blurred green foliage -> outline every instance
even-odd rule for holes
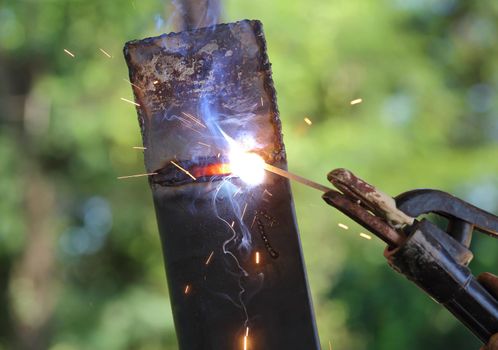
[[[131,148],[141,143],[135,109],[119,97],[133,99],[121,50],[125,41],[168,32],[168,19],[173,8],[159,0],[98,1],[94,0],[4,0],[0,5],[0,186],[0,349],[23,348],[61,350],[88,349],[177,349],[154,213],[146,179],[116,181],[116,176],[143,172],[142,153]],[[444,189],[490,211],[498,213],[498,3],[493,1],[433,0],[234,1],[224,1],[225,22],[246,18],[260,19],[264,24],[282,118],[290,170],[323,183],[328,170],[346,166],[392,195],[418,186]],[[316,192],[293,184],[296,207],[321,339],[325,349],[330,341],[335,349],[478,349],[479,343],[447,312],[386,266],[381,242],[360,238],[360,228],[324,204]],[[473,271],[497,270],[498,245],[489,238],[475,239]],[[348,232],[337,227],[340,221],[350,226]],[[302,120],[305,116],[314,121],[310,127]],[[362,104],[349,105],[356,98],[363,98]],[[63,51],[64,47],[76,55],[73,59]],[[99,48],[111,54],[109,59]]]

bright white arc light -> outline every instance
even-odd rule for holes
[[[230,155],[230,167],[233,175],[237,176],[245,182],[250,185],[257,185],[263,182],[265,174],[264,166],[265,162],[260,156],[254,153],[244,152],[232,152]]]

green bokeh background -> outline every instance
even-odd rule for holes
[[[40,349],[63,350],[90,349],[177,349],[151,195],[145,178],[117,181],[117,176],[144,172],[142,153],[131,148],[141,143],[135,108],[119,98],[133,99],[121,50],[125,41],[169,32],[170,4],[157,0],[3,0],[0,4],[0,238],[0,349]],[[416,187],[431,187],[449,191],[496,214],[498,208],[498,2],[453,0],[310,0],[306,1],[266,0],[224,0],[224,21],[259,19],[264,23],[291,171],[325,184],[327,172],[336,167],[347,167],[392,195]],[[295,203],[321,340],[325,350],[331,342],[334,349],[478,349],[479,343],[450,314],[386,266],[382,242],[360,238],[361,228],[323,203],[318,192],[293,183]],[[474,242],[473,271],[498,271],[498,243],[480,236]],[[74,59],[63,52],[64,47],[77,55]],[[338,228],[338,222],[350,226],[348,231]],[[363,98],[362,104],[349,105],[356,98]],[[310,127],[302,120],[306,116],[314,122]],[[106,57],[98,48],[108,51],[113,58]]]

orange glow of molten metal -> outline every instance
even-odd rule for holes
[[[210,164],[202,167],[196,167],[191,170],[193,176],[197,178],[201,177],[205,177],[219,175],[228,175],[232,173],[230,164],[226,163],[218,163],[214,164]]]
[[[201,166],[197,166],[188,170],[193,177],[197,178],[213,176],[233,175],[239,178],[249,185],[257,185],[263,182],[265,175],[265,162],[260,156],[255,153],[235,151],[231,153],[229,159],[229,163],[218,163]]]

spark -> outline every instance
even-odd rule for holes
[[[208,265],[210,262],[214,254],[214,251],[212,251],[205,262],[205,265]]]
[[[185,112],[181,112],[182,114],[193,121],[199,125],[204,128],[206,128],[206,126],[197,118],[190,114]]]
[[[259,251],[256,251],[255,256],[255,263],[258,264],[260,263],[260,255]]]
[[[332,350],[332,345],[330,339],[328,343],[329,345],[329,350]]]
[[[362,101],[362,98],[357,98],[359,99],[355,99],[350,102],[351,105],[359,104],[362,103],[363,99]]]
[[[187,124],[185,125],[190,125],[190,122],[187,120],[177,116],[177,117],[181,122]]]
[[[304,120],[308,125],[312,125],[312,121],[307,117],[305,117]]]
[[[107,53],[104,49],[100,48],[99,49],[103,54],[109,58],[113,58],[112,57],[108,52]]]
[[[342,223],[339,223],[338,226],[343,229],[346,230],[350,229],[349,228],[348,226]]]
[[[256,220],[257,216],[258,215],[255,215],[252,222],[251,227],[252,228]]]
[[[267,194],[271,197],[274,195],[271,193],[266,189],[265,188],[263,193],[266,194]]]
[[[141,88],[137,85],[133,83],[127,79],[123,78],[124,81],[130,84],[140,90],[142,90],[142,88]]]
[[[195,177],[188,171],[173,161],[170,161],[171,163],[182,171],[194,180],[194,181],[198,179]]]
[[[183,125],[189,129],[200,134],[201,135],[203,134],[198,130],[195,129],[188,124],[187,125],[187,120],[186,122],[185,120]]]
[[[156,85],[160,82],[158,80],[154,80],[153,83],[153,85]]]
[[[73,58],[75,58],[75,55],[73,53],[66,49],[62,50],[68,55],[72,57]]]
[[[185,296],[186,295],[189,293],[190,289],[190,285],[188,283],[185,287],[184,292]]]
[[[248,340],[249,327],[246,327],[246,331],[243,342],[243,350],[247,350]]]
[[[210,148],[212,147],[208,144],[198,141],[197,143],[201,145],[205,146],[209,148]]]
[[[190,121],[185,119],[178,116],[177,115],[178,121],[179,119],[183,126],[189,129],[202,135],[202,133],[198,130],[194,129]]]
[[[131,147],[134,149],[141,150],[146,150],[147,148],[146,147],[136,146]]]
[[[125,98],[120,97],[122,98],[120,98],[121,100],[134,105],[136,106],[140,106],[141,105],[133,101],[129,100]]]
[[[369,235],[362,232],[359,233],[360,237],[364,238],[368,240],[371,240],[372,237]]]
[[[264,104],[263,99],[263,97],[260,97],[261,106],[265,105]]]
[[[247,206],[248,205],[246,201],[241,217],[241,221],[243,220],[247,207]]]
[[[232,228],[234,227],[235,221],[231,221],[233,222],[230,224],[231,229]]]
[[[241,192],[241,188],[239,187],[235,193],[233,194],[233,198],[234,197]]]
[[[153,173],[148,173],[140,174],[130,175],[117,177],[117,179],[121,180],[122,179],[126,179],[130,178],[141,177],[154,175],[158,174],[155,172],[151,172]]]

